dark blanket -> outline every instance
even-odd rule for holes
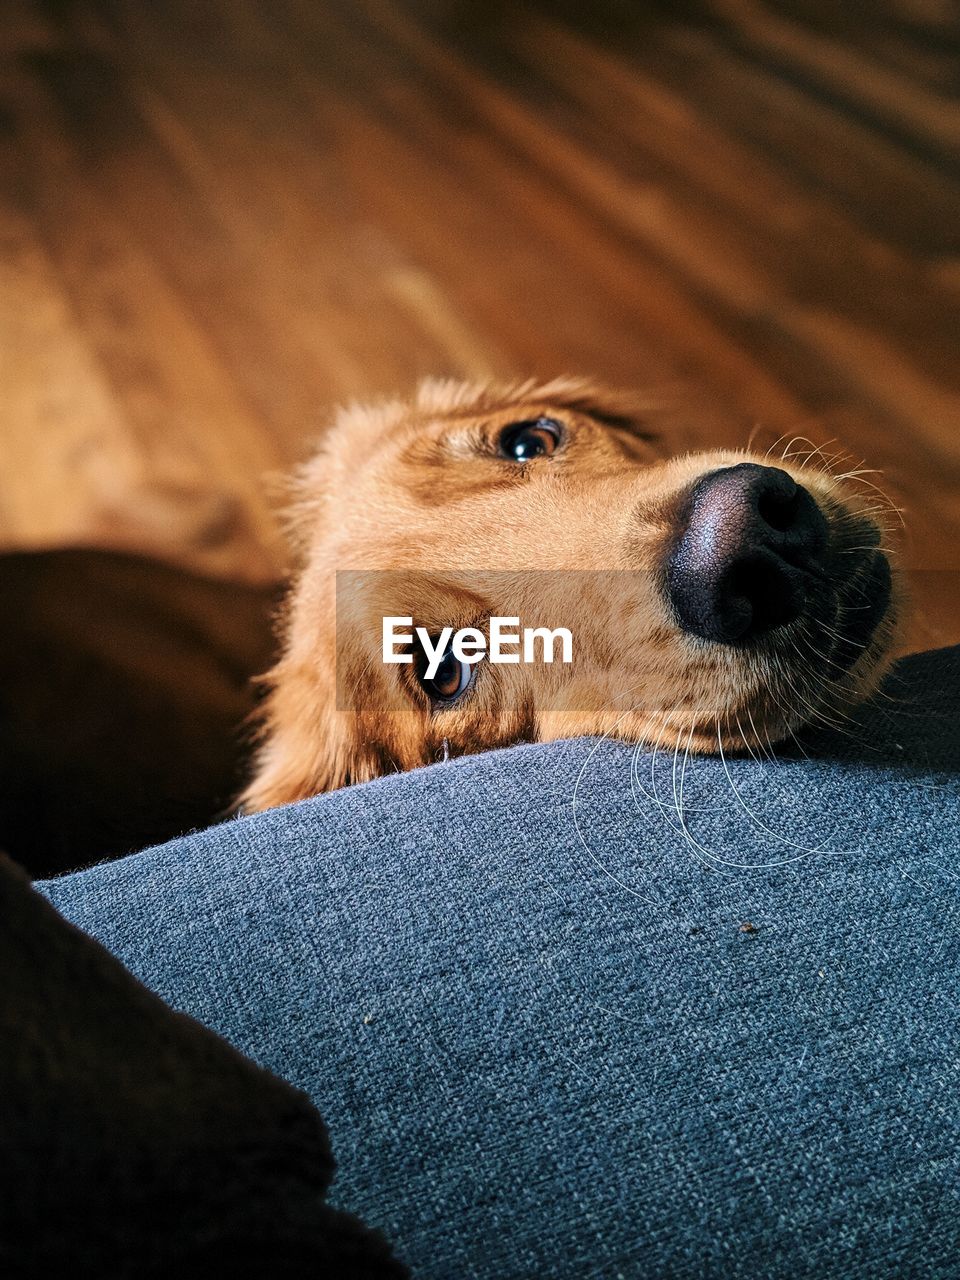
[[[7,1280],[31,1276],[150,1277],[187,1276],[294,1277],[396,1277],[404,1274],[384,1243],[353,1219],[323,1204],[334,1166],[321,1120],[305,1096],[256,1066],[192,1020],[169,1010],[97,944],[63,921],[7,859],[0,858],[0,1241],[0,1274]]]
[[[272,651],[271,614],[277,590],[205,578],[159,562],[118,552],[74,549],[0,555],[0,601],[3,607],[0,658],[0,847],[36,876],[50,875],[142,848],[211,823],[228,810],[242,783],[244,722],[255,702],[253,675],[269,666]]]

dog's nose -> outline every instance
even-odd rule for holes
[[[744,643],[795,620],[803,611],[811,581],[820,568],[828,537],[827,521],[811,494],[782,469],[745,462],[706,474],[696,483],[690,495],[683,526],[667,565],[667,589],[682,630],[708,640],[731,644]]]

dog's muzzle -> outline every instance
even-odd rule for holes
[[[741,646],[798,619],[825,580],[829,535],[828,522],[813,496],[782,469],[751,463],[741,463],[702,475],[691,491],[681,514],[679,535],[669,554],[666,573],[667,592],[681,630],[710,641]]]

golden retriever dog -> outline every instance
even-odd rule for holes
[[[901,610],[899,580],[889,561],[883,505],[854,473],[836,477],[824,466],[725,450],[673,456],[655,429],[656,413],[638,397],[610,393],[581,380],[497,387],[427,381],[412,400],[343,410],[297,479],[290,524],[299,561],[282,621],[282,656],[267,676],[257,763],[241,804],[250,812],[464,753],[587,733],[700,752],[763,750],[809,723],[832,720],[874,689],[888,666]],[[514,656],[493,662],[493,623],[514,642]],[[545,633],[562,623],[573,644],[563,655]]]

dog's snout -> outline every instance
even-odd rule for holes
[[[667,566],[667,589],[681,629],[703,638],[727,644],[744,643],[795,620],[803,611],[811,578],[820,567],[828,538],[828,523],[812,495],[782,469],[745,462],[703,475],[691,492]]]

